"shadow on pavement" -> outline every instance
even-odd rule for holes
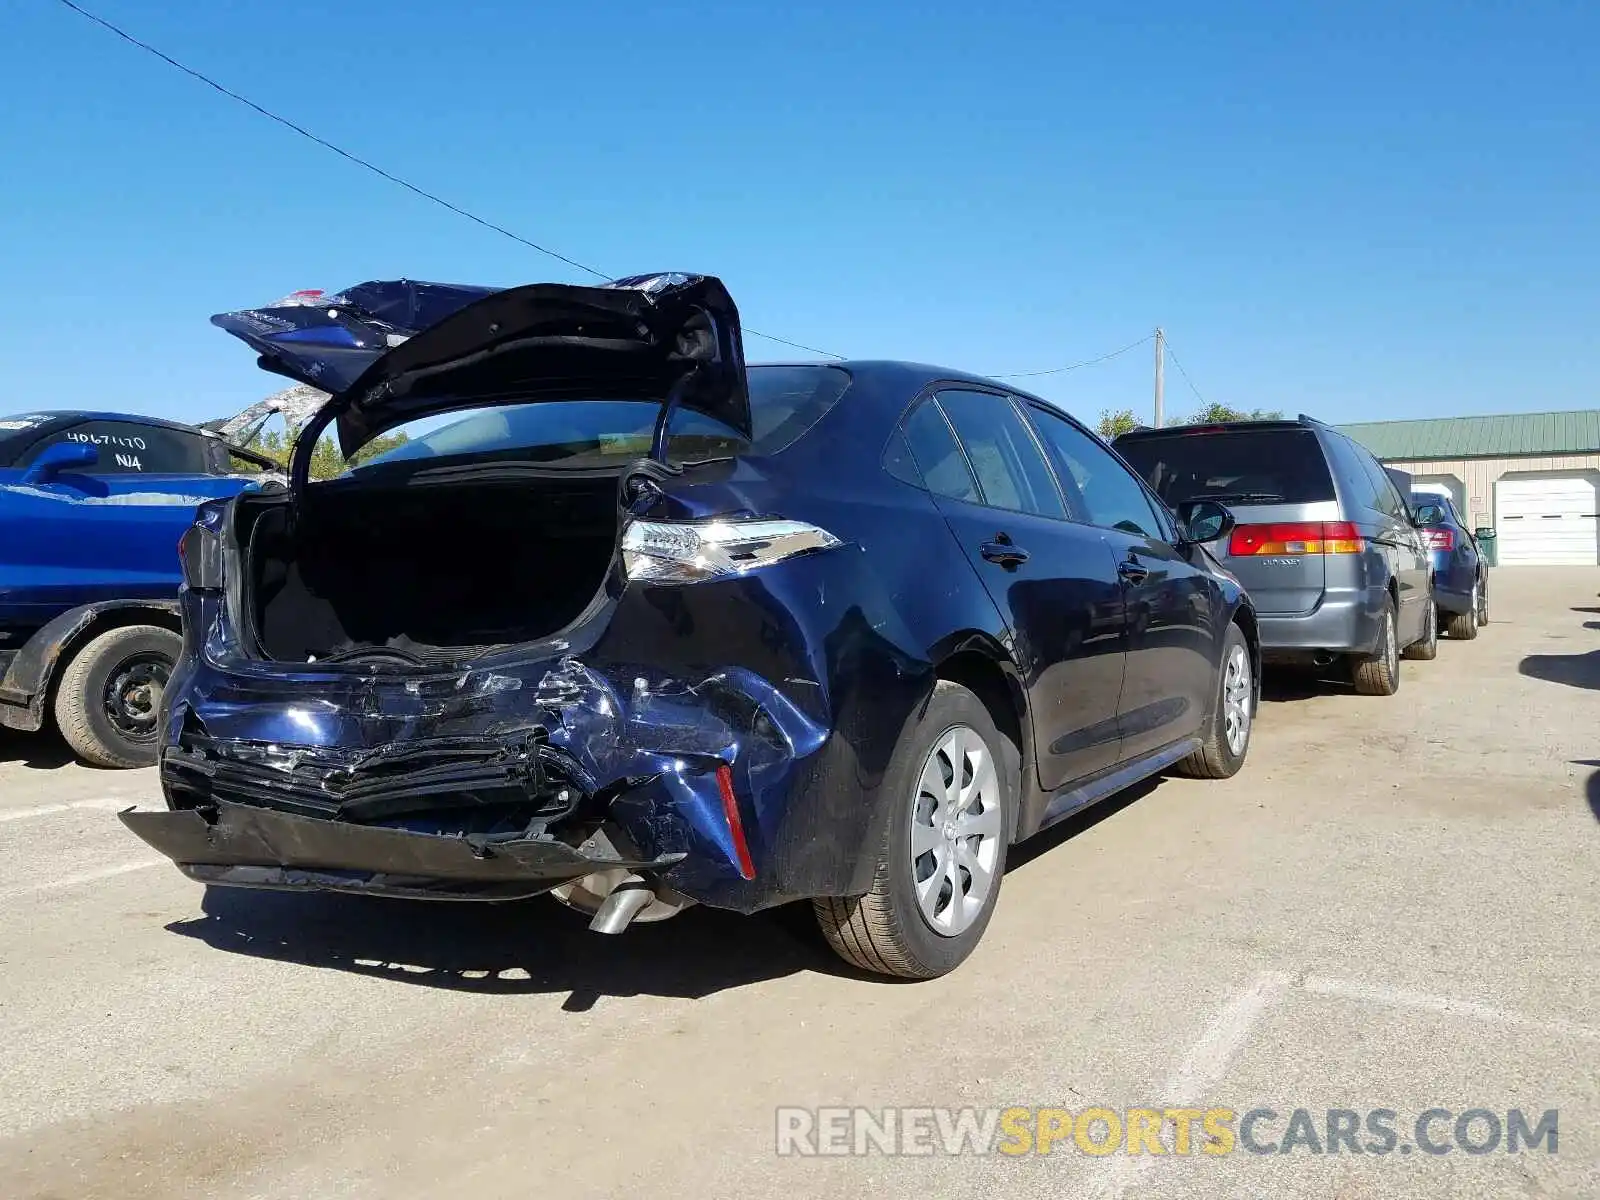
[[[1008,851],[1006,870],[1007,874],[1024,868],[1036,860],[1152,793],[1162,782],[1161,775],[1141,781],[1040,833]]]
[[[1301,701],[1328,694],[1354,694],[1354,685],[1338,663],[1324,668],[1276,666],[1270,664],[1263,668],[1261,684],[1261,700],[1268,703]]]
[[[1587,801],[1591,811],[1597,821],[1600,821],[1600,760],[1573,760],[1573,765],[1585,766],[1595,768],[1588,777],[1585,788]]]
[[[1578,613],[1593,614],[1600,614],[1600,607],[1594,606],[1574,606],[1570,610]]]
[[[848,969],[828,951],[813,923],[809,904],[746,917],[717,910],[693,908],[666,922],[637,925],[617,937],[589,932],[586,918],[547,898],[504,904],[418,902],[329,894],[304,894],[209,888],[202,903],[203,917],[168,924],[169,931],[200,940],[219,950],[426,986],[495,994],[569,993],[564,1011],[587,1012],[601,996],[651,995],[691,999],[804,971],[849,974]]]
[[[74,762],[75,756],[58,735],[52,732],[23,733],[8,729],[0,729],[0,764],[18,763],[30,769],[53,770]]]
[[[1600,690],[1600,649],[1588,653],[1532,655],[1523,658],[1519,665],[1519,672],[1528,677],[1590,690]]]

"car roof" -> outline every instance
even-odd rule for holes
[[[32,409],[27,414],[53,422],[69,420],[110,421],[125,422],[207,436],[216,436],[209,432],[192,425],[160,418],[137,414],[92,410],[66,410]]]

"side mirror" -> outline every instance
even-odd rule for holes
[[[65,441],[48,446],[34,460],[23,475],[23,483],[34,484],[49,482],[62,473],[95,465],[98,460],[98,450],[91,444],[73,441]]]
[[[1193,500],[1180,503],[1176,513],[1180,530],[1190,543],[1204,543],[1215,542],[1230,533],[1236,525],[1236,519],[1229,509],[1216,501],[1206,500]]]
[[[1417,506],[1414,511],[1414,523],[1420,528],[1430,528],[1443,524],[1446,519],[1445,511],[1442,505],[1435,503],[1424,503]]]

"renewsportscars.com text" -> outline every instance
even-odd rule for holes
[[[782,1108],[776,1111],[776,1152],[784,1156],[1040,1155],[1054,1153],[1150,1155],[1277,1155],[1290,1154],[1427,1155],[1559,1152],[1559,1110],[1428,1108],[1412,1115],[1386,1108],[1362,1109],[1139,1107],[1115,1109],[1098,1105],[1076,1110],[1048,1107],[966,1108],[872,1108],[842,1107]]]

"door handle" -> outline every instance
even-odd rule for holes
[[[1030,553],[1006,539],[1002,540],[998,539],[984,542],[980,548],[980,554],[986,561],[1000,565],[1010,569],[1014,569],[1027,561]]]
[[[1119,576],[1128,582],[1135,584],[1141,583],[1149,576],[1149,570],[1138,562],[1130,559],[1119,563],[1117,569]]]

